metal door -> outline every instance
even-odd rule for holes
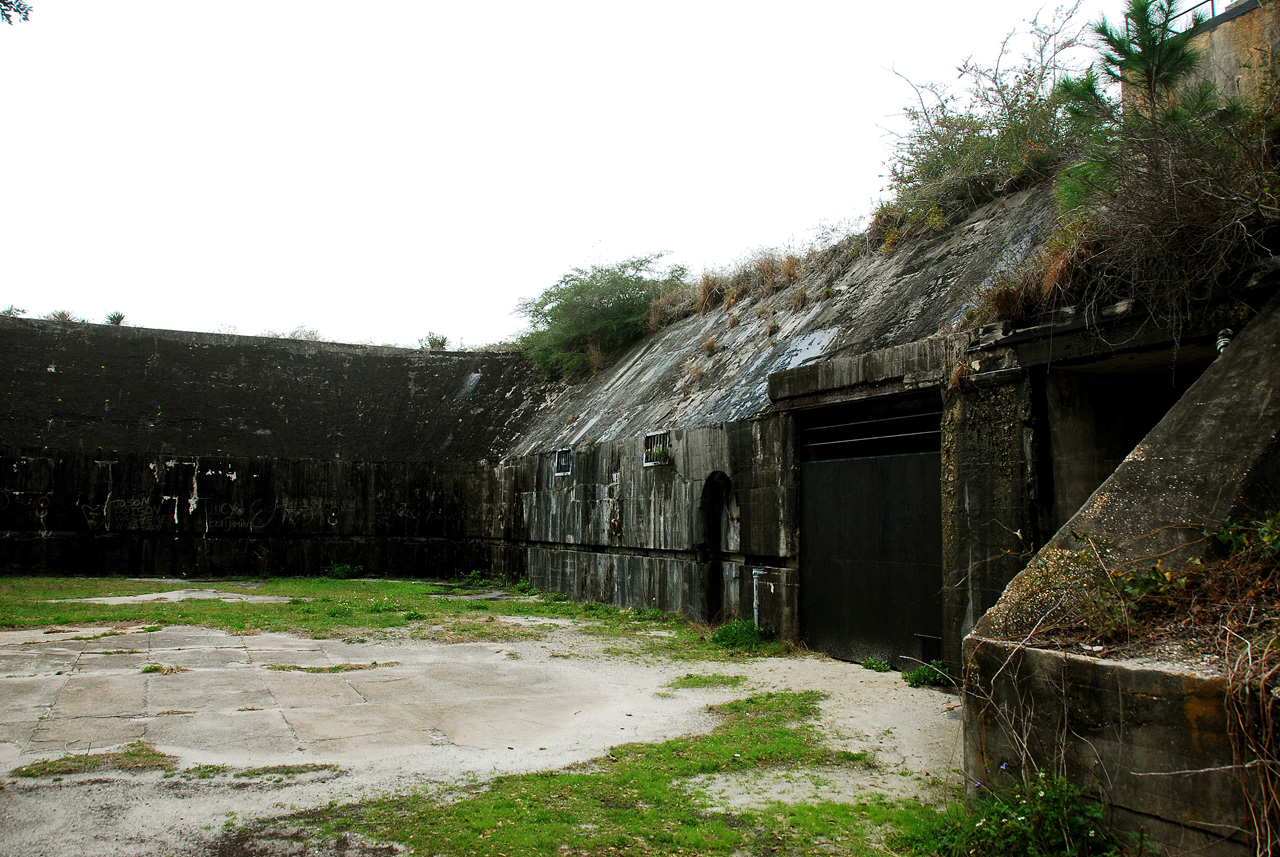
[[[942,575],[940,457],[933,439],[928,450],[804,461],[801,465],[801,565],[799,601],[801,630],[809,647],[838,658],[857,661],[873,655],[900,668],[914,666],[917,661],[940,657]]]

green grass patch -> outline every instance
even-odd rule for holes
[[[472,589],[429,582],[320,578],[279,578],[260,581],[230,580],[208,584],[225,591],[281,596],[288,602],[226,602],[200,599],[110,605],[67,600],[91,597],[133,595],[184,588],[189,583],[90,578],[0,578],[0,628],[107,626],[89,639],[122,633],[116,627],[194,625],[220,629],[235,634],[280,632],[315,638],[351,640],[378,639],[396,633],[415,633],[445,642],[509,642],[540,639],[550,627],[500,622],[503,616],[572,620],[580,631],[621,640],[614,648],[629,657],[676,660],[721,661],[789,654],[784,644],[765,641],[729,646],[717,645],[705,628],[693,625],[680,616],[649,608],[626,610],[592,602],[571,602],[556,594],[544,593],[537,598],[506,601],[474,600],[446,594],[458,587],[465,595],[484,579],[476,575],[459,582]]]
[[[142,673],[151,673],[169,675],[190,671],[188,668],[177,665],[166,665],[153,663],[145,666],[139,671]]]
[[[312,764],[296,764],[265,766],[245,769],[232,774],[236,778],[293,778],[304,774],[328,771],[340,771],[340,767],[335,764]]]
[[[714,673],[708,674],[701,674],[689,673],[668,683],[668,687],[684,689],[685,688],[737,688],[747,681],[746,677],[738,675],[727,675]]]
[[[147,742],[137,740],[118,751],[105,753],[68,755],[52,760],[46,760],[19,767],[10,771],[10,776],[32,778],[111,770],[134,772],[146,770],[175,770],[177,758],[160,752]]]
[[[865,804],[776,805],[762,811],[722,812],[682,783],[700,775],[773,769],[807,772],[868,763],[864,755],[831,751],[823,746],[811,721],[823,695],[814,692],[764,694],[715,707],[721,723],[710,734],[680,738],[658,744],[626,744],[592,762],[564,770],[500,777],[469,793],[440,795],[420,791],[330,807],[291,818],[330,836],[350,831],[381,841],[399,842],[421,854],[458,855],[634,855],[696,853],[705,855],[807,853],[839,840],[837,853],[859,855],[881,854],[866,842],[873,829],[884,822],[929,812],[915,803],[899,805],[869,798]]]
[[[376,669],[382,667],[389,667],[401,665],[399,661],[389,661],[380,663],[375,661],[370,663],[342,663],[329,666],[308,666],[288,664],[271,664],[266,667],[270,670],[300,672],[317,674],[326,673],[340,673]]]
[[[543,639],[547,633],[545,628],[501,621],[498,617],[490,615],[474,620],[463,618],[449,621],[440,626],[423,631],[420,638],[446,643],[491,642],[513,642]]]
[[[188,780],[199,779],[210,779],[227,773],[228,769],[226,765],[206,764],[200,764],[185,769],[180,773],[181,777]]]

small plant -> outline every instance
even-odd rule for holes
[[[780,328],[779,322],[775,319],[771,318],[766,326],[767,334],[771,338],[777,334]]]
[[[430,331],[427,335],[419,339],[419,348],[424,350],[437,351],[445,351],[449,341],[447,336]]]
[[[429,618],[426,614],[421,611],[414,609],[405,612],[403,618],[407,621],[420,621]]]
[[[487,577],[485,572],[474,569],[456,581],[465,587],[472,588],[487,588],[494,585],[492,581]]]
[[[518,594],[523,595],[537,595],[539,591],[526,580],[522,580],[513,585],[513,591]]]
[[[5,309],[0,311],[0,317],[20,317],[26,315],[27,311],[25,309],[17,308],[12,303]]]
[[[1257,548],[1261,554],[1268,557],[1280,556],[1280,513],[1269,511],[1254,522],[1232,522],[1230,518],[1224,519],[1220,529],[1207,535],[1213,535],[1218,541],[1227,546],[1231,554],[1236,554]]]
[[[873,657],[867,657],[861,662],[861,666],[866,669],[877,672],[889,672],[892,666],[886,661]]]
[[[902,679],[911,687],[937,686],[950,686],[952,682],[947,665],[942,660],[934,660],[927,664],[923,664],[911,670],[902,672]]]
[[[79,323],[83,320],[76,316],[71,312],[67,310],[57,310],[46,314],[43,318],[47,320],[69,323]]]
[[[325,576],[330,578],[344,580],[358,578],[363,576],[363,565],[353,565],[346,563],[335,563],[326,572]]]
[[[106,316],[105,323],[109,325],[118,326],[122,326],[125,319],[125,314],[118,312],[111,312]]]
[[[807,290],[804,286],[800,286],[793,291],[792,296],[792,307],[793,311],[798,311],[804,308],[808,302],[808,297]]]
[[[713,355],[716,349],[717,343],[714,336],[710,336],[704,340],[701,347],[704,353],[708,356]]]
[[[141,669],[141,673],[152,673],[166,675],[170,675],[190,671],[188,668],[177,665],[165,665],[153,663],[146,666]]]

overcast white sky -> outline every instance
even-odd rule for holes
[[[306,326],[336,341],[413,345],[430,330],[472,346],[509,337],[524,325],[512,310],[574,268],[660,251],[695,270],[726,265],[756,247],[805,243],[819,224],[863,217],[880,196],[893,127],[913,94],[892,68],[917,81],[955,82],[955,67],[968,56],[992,60],[1001,39],[1042,8],[1035,0],[869,2],[865,0],[769,2],[430,2],[426,0],[264,0],[244,7],[196,0],[32,0],[31,21],[0,27],[0,148],[4,173],[0,191],[0,310],[11,303],[35,316],[64,308],[94,322],[117,310],[133,325],[248,334]],[[1082,18],[1119,17],[1120,0],[1087,0]]]

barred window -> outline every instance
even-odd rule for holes
[[[646,434],[644,441],[644,448],[643,467],[662,465],[671,464],[671,448],[670,431],[660,431]]]

